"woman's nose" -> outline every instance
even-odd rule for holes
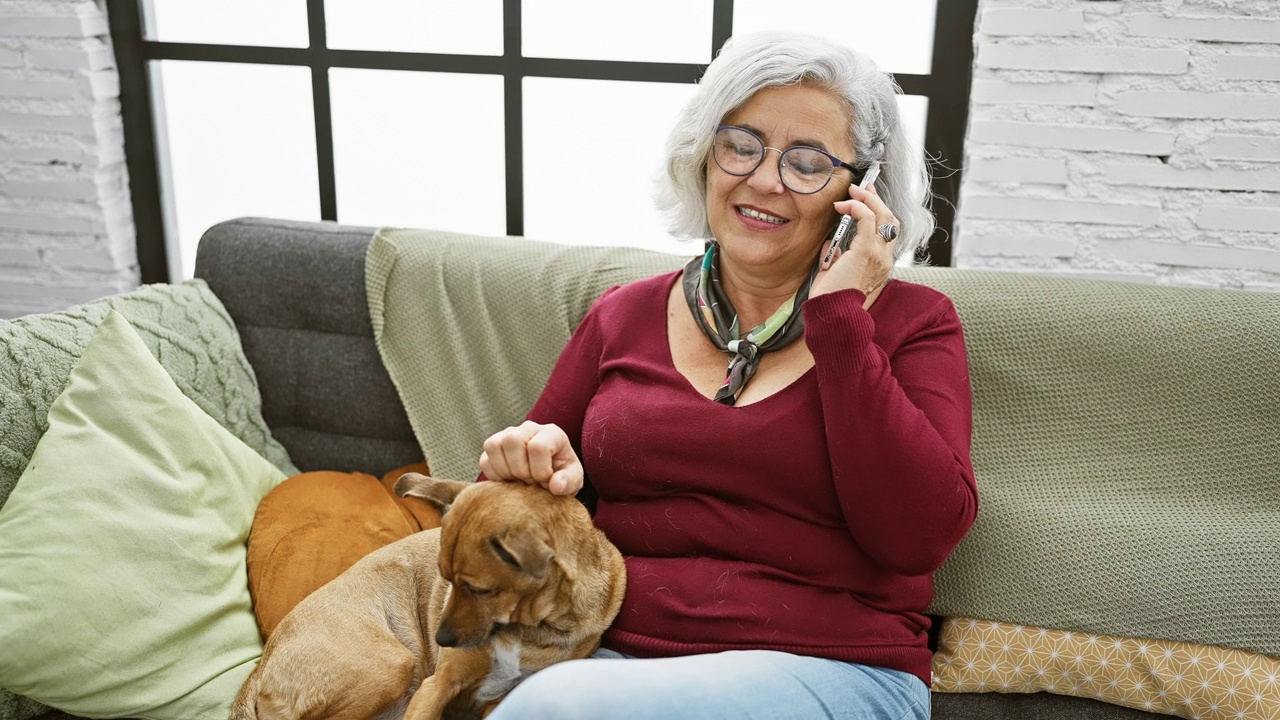
[[[781,152],[773,148],[765,148],[765,153],[760,164],[748,178],[748,184],[758,191],[767,194],[781,194],[785,189],[781,177],[780,156]],[[777,160],[771,155],[770,151],[779,154]]]

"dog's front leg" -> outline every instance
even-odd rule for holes
[[[404,720],[439,720],[448,704],[463,691],[484,679],[492,670],[492,659],[487,648],[441,648],[435,673],[425,679],[414,694],[404,714]]]

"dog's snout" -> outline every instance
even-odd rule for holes
[[[436,634],[436,643],[442,647],[454,647],[458,644],[458,639],[455,633],[448,627],[442,624]]]

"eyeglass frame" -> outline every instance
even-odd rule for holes
[[[795,145],[784,149],[780,149],[766,145],[762,138],[754,132],[746,128],[734,125],[719,125],[713,134],[712,153],[713,160],[721,170],[734,177],[747,177],[757,171],[764,161],[765,152],[762,152],[758,161],[750,171],[743,173],[735,173],[725,169],[716,156],[714,137],[722,130],[728,129],[744,132],[757,140],[765,151],[772,150],[779,153],[778,166],[779,180],[789,191],[799,194],[815,194],[822,191],[829,184],[836,168],[845,168],[852,173],[852,184],[859,184],[867,171],[866,167],[861,169],[819,148],[806,145]],[[782,171],[784,154],[794,149],[804,149],[813,151],[825,156],[832,162],[832,168],[825,182],[818,188],[808,192],[797,190],[788,185],[783,177]]]

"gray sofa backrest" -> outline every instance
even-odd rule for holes
[[[365,252],[375,229],[326,223],[309,223],[245,217],[215,225],[204,234],[198,247],[195,276],[204,280],[223,303],[238,327],[246,356],[255,370],[263,401],[263,415],[275,436],[287,449],[300,470],[360,471],[379,475],[396,467],[419,461],[423,458],[397,394],[374,343],[365,290]]]

